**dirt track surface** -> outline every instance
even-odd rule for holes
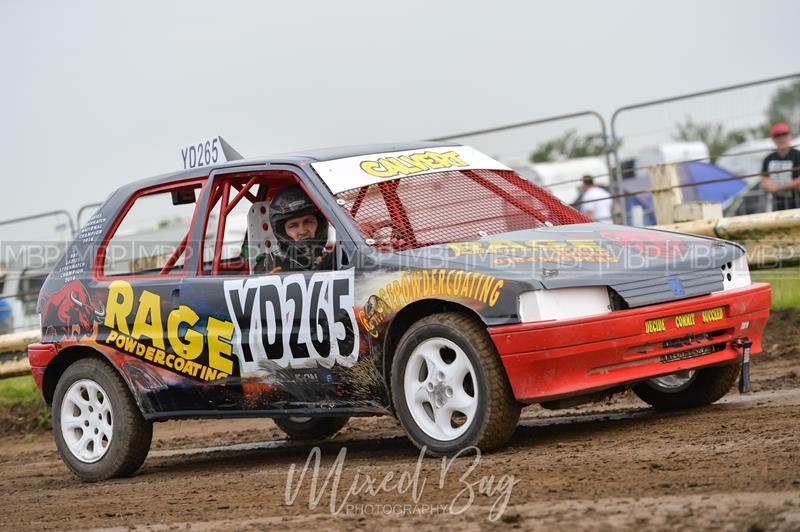
[[[628,528],[657,529],[800,530],[800,360],[797,314],[777,315],[765,344],[766,352],[753,367],[754,393],[742,396],[733,391],[719,403],[702,409],[668,414],[655,413],[631,395],[623,395],[606,404],[553,412],[534,407],[523,410],[523,419],[508,448],[475,461],[468,457],[455,460],[442,478],[442,460],[425,458],[417,476],[416,495],[411,487],[419,454],[390,418],[354,418],[336,439],[321,445],[318,506],[309,508],[313,462],[291,505],[286,503],[287,480],[293,463],[297,468],[292,488],[298,488],[297,474],[304,467],[312,444],[287,443],[270,420],[170,422],[156,426],[153,449],[141,472],[132,478],[84,485],[73,478],[59,459],[50,434],[24,439],[17,436],[0,438],[0,529],[75,529],[84,528],[151,529],[365,529],[450,529],[471,530],[505,528],[556,530]],[[323,484],[342,448],[346,448],[338,488]],[[374,495],[365,492],[367,477],[373,480]],[[475,500],[459,515],[451,515],[466,506],[472,489]],[[395,476],[379,490],[378,486],[389,472]],[[485,488],[493,474],[492,490]]]

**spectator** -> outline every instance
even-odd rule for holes
[[[764,160],[762,166],[762,177],[761,186],[763,190],[772,194],[773,200],[772,210],[781,210],[798,208],[797,193],[800,186],[800,152],[792,147],[790,129],[787,123],[777,123],[770,129],[770,135],[776,147],[776,151],[768,155]]]
[[[586,175],[582,177],[581,194],[578,201],[580,212],[595,222],[612,223],[612,203],[609,192],[605,189],[594,184],[594,180],[592,176]]]

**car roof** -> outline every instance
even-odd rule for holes
[[[364,155],[439,147],[456,146],[460,144],[453,142],[423,141],[407,142],[383,143],[295,151],[258,158],[245,159],[230,161],[225,163],[163,174],[135,181],[121,187],[118,191],[128,195],[142,189],[206,175],[214,170],[244,166],[253,166],[284,163],[295,164],[306,162],[310,163],[333,160]]]

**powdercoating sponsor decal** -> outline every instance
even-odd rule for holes
[[[669,317],[646,320],[644,324],[644,333],[650,334],[667,331],[670,320],[675,329],[687,328],[697,325],[698,320],[704,324],[711,323],[724,320],[724,309],[721,307],[700,311],[699,313],[692,312]]]
[[[482,273],[443,269],[419,270],[402,273],[399,278],[389,281],[374,294],[370,295],[363,308],[358,314],[359,322],[376,339],[379,335],[379,328],[386,318],[410,303],[421,299],[443,297],[451,299],[470,300],[486,307],[494,307],[501,296],[505,281],[494,276]]]
[[[493,170],[510,170],[508,167],[472,148],[464,146],[452,146],[448,147],[436,147],[365,155],[313,163],[312,166],[333,194],[366,186],[387,180],[412,175],[419,175],[452,170],[482,169]]]
[[[456,257],[462,255],[494,254],[521,255],[509,257],[498,257],[493,259],[493,264],[497,266],[521,263],[546,262],[579,262],[612,263],[618,262],[618,258],[609,251],[599,240],[538,240],[516,241],[503,240],[487,241],[460,242],[447,244],[448,248]]]
[[[162,318],[162,299],[160,295],[145,289],[135,295],[132,285],[126,281],[118,280],[109,284],[105,318],[98,334],[98,342],[112,347],[121,352],[141,358],[157,366],[197,379],[205,381],[224,379],[233,374],[234,370],[231,340],[234,328],[231,322],[209,316],[204,320],[190,307],[183,305],[171,310],[166,317],[166,322]]]
[[[270,275],[247,279],[224,281],[225,299],[229,313],[234,319],[235,336],[234,343],[243,374],[266,369],[271,364],[284,368],[308,368],[319,367],[330,368],[337,364],[350,368],[357,362],[360,343],[354,312],[354,270],[315,273],[309,278],[300,273],[286,276]]]

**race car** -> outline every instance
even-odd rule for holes
[[[473,445],[485,452],[502,448],[514,432],[522,406],[537,403],[555,409],[601,398],[628,387],[657,410],[708,405],[726,394],[739,376],[746,389],[749,355],[758,353],[771,301],[770,285],[751,283],[744,248],[731,242],[654,230],[594,223],[500,163],[470,147],[450,143],[420,142],[320,150],[187,170],[134,182],[113,192],[75,238],[43,286],[38,303],[43,339],[28,349],[32,373],[53,413],[53,434],[64,463],[82,480],[91,481],[133,474],[148,454],[154,421],[183,418],[270,416],[291,438],[316,439],[332,436],[353,416],[395,415],[414,444],[434,455],[449,455]]]

